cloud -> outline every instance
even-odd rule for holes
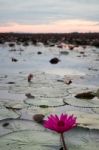
[[[0,24],[6,26],[8,23],[8,26],[12,23],[14,22],[21,25],[43,25],[43,24],[50,25],[54,22],[57,22],[63,20],[67,21],[70,20],[85,20],[89,21],[98,22],[99,20],[99,0],[48,0],[50,1],[44,0],[0,0]]]

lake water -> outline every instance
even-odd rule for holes
[[[61,145],[60,142],[59,137],[56,133],[52,133],[46,130],[45,130],[43,126],[37,123],[32,119],[35,114],[41,114],[45,115],[45,118],[52,113],[55,114],[59,114],[64,113],[73,114],[77,117],[78,127],[67,133],[65,136],[67,144],[69,150],[74,150],[74,146],[76,150],[98,150],[99,146],[99,81],[99,49],[88,45],[85,49],[82,46],[76,47],[72,50],[69,50],[68,45],[62,48],[58,48],[56,44],[54,47],[44,46],[41,42],[36,46],[29,44],[29,46],[17,45],[16,43],[13,48],[9,47],[9,43],[5,42],[7,43],[0,45],[0,147],[2,147],[2,150],[8,150],[12,149],[15,150],[24,149],[33,150],[31,149],[40,150],[49,150],[60,149]],[[92,99],[83,98],[85,99],[75,98],[75,94],[91,92],[95,95]],[[51,64],[50,61],[53,58],[57,58],[61,61],[55,64]],[[33,74],[33,78],[29,84],[27,78],[29,74]],[[34,98],[28,97],[27,98],[26,94],[31,94]],[[12,58],[17,59],[13,62]],[[9,123],[5,125],[5,123]]]

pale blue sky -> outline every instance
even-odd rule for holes
[[[70,21],[70,20],[73,21],[77,20],[93,22],[94,23],[98,26],[99,24],[99,0],[0,0],[0,27],[6,27],[11,26],[11,23],[15,23],[19,25],[49,25],[54,23],[52,22]]]

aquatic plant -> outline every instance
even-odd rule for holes
[[[52,130],[57,131],[55,132],[60,133],[62,142],[63,144],[64,150],[68,150],[67,149],[65,142],[63,133],[67,131],[68,131],[73,128],[77,125],[76,121],[76,117],[75,117],[72,115],[65,114],[61,114],[60,117],[56,115],[52,115],[52,113],[49,117],[48,115],[48,120],[44,120],[44,127],[49,129]]]

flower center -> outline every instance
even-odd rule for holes
[[[65,125],[63,121],[58,121],[58,126],[62,127],[63,126]]]

